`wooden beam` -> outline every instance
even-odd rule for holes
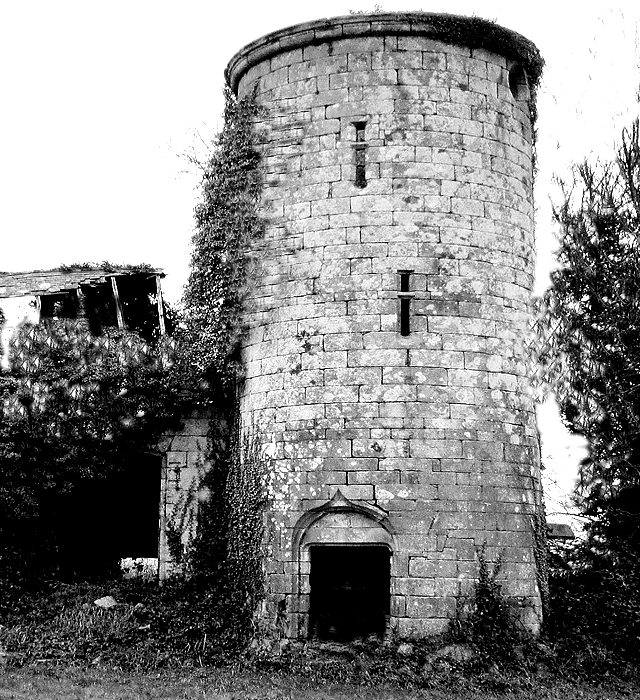
[[[161,279],[160,275],[156,275],[155,278],[156,279],[157,303],[159,322],[159,328],[161,336],[165,335],[166,331],[165,317],[164,316],[163,301],[161,285]]]
[[[111,285],[116,307],[117,320],[118,326],[121,330],[125,328],[123,313],[118,290],[115,276],[111,276]]]
[[[77,318],[87,318],[86,301],[85,296],[80,286],[79,285],[76,289],[77,305],[78,303]]]

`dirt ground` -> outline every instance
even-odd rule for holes
[[[459,688],[440,688],[408,689],[386,686],[371,687],[317,682],[291,674],[266,673],[233,669],[200,669],[187,671],[154,673],[123,673],[112,670],[55,668],[50,667],[41,669],[0,669],[0,700],[301,700],[488,700],[492,698],[508,698],[512,700],[612,700],[640,698],[640,688],[618,683],[598,687],[559,680],[535,681],[518,682],[517,687],[491,688],[486,679],[480,680],[480,687],[473,687],[474,683],[461,679]]]

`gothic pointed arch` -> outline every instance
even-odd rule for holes
[[[304,513],[294,527],[293,542],[295,552],[314,544],[377,544],[386,545],[392,552],[394,549],[394,533],[389,522],[387,513],[381,508],[372,504],[350,501],[338,489],[332,498],[324,504]]]

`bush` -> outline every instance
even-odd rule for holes
[[[150,451],[164,431],[177,428],[188,401],[182,375],[174,369],[171,347],[160,342],[151,346],[133,332],[111,329],[98,338],[91,335],[84,321],[58,321],[36,326],[23,325],[12,343],[11,370],[0,373],[0,587],[55,577],[73,579],[79,574],[84,576],[114,574],[121,554],[114,548],[117,538],[111,517],[124,472],[142,455]],[[91,551],[100,553],[99,557],[88,556]]]
[[[575,566],[562,571],[553,571],[550,580],[550,609],[546,626],[546,633],[557,651],[560,663],[571,665],[578,672],[589,674],[604,672],[626,673],[632,665],[640,663],[640,581],[637,570],[617,571],[612,569]]]
[[[482,666],[491,665],[513,665],[513,661],[520,661],[520,656],[514,655],[515,648],[532,638],[519,628],[508,601],[503,594],[498,579],[501,567],[500,557],[491,568],[486,558],[486,547],[483,546],[477,553],[479,564],[478,577],[473,594],[470,599],[459,598],[457,614],[450,627],[449,636],[453,642],[471,644],[477,652],[476,663]]]

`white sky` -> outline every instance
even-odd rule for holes
[[[361,10],[372,11],[376,3],[360,0],[312,2],[221,2],[198,0],[0,0],[0,271],[53,268],[63,263],[106,260],[129,263],[147,262],[166,270],[165,290],[170,300],[177,300],[188,273],[189,248],[198,175],[182,156],[221,127],[223,70],[231,56],[244,45],[266,33],[296,23]],[[553,174],[567,174],[568,166],[591,152],[608,155],[622,128],[639,109],[635,98],[640,87],[640,2],[620,0],[611,2],[464,0],[437,1],[379,0],[382,11],[418,10],[479,15],[522,33],[537,44],[547,63],[539,96],[537,201],[538,292],[546,287],[554,242],[549,203]],[[567,462],[567,440],[549,428],[543,431],[547,461]]]

